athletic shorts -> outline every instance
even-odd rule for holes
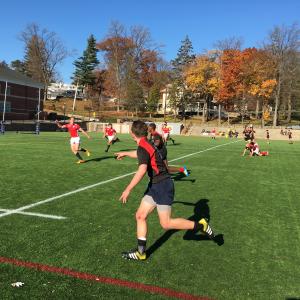
[[[111,142],[116,139],[116,136],[114,135],[112,136],[107,136],[109,142]]]
[[[168,139],[169,137],[169,133],[163,133],[163,135],[164,139]]]
[[[71,145],[76,144],[80,144],[80,137],[71,137],[70,142]]]
[[[170,209],[174,199],[174,184],[170,177],[165,179],[157,183],[149,183],[148,187],[144,194],[142,201],[144,201],[152,205],[157,207],[158,210],[168,210]]]
[[[257,155],[259,155],[260,152],[258,148],[254,150],[253,153]]]

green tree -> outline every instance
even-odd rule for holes
[[[160,97],[160,87],[158,84],[154,84],[150,89],[149,91],[149,95],[147,101],[147,110],[151,113],[152,113],[156,112],[158,104]]]
[[[97,54],[96,41],[93,35],[90,35],[90,36],[87,41],[87,47],[84,51],[82,56],[77,59],[74,63],[75,69],[74,74],[72,78],[74,83],[84,87],[85,88],[94,84],[95,80],[95,76],[94,71],[99,63],[99,61],[97,58]]]
[[[182,79],[183,72],[185,68],[186,67],[195,59],[195,55],[193,53],[193,48],[192,43],[187,35],[184,40],[181,43],[181,45],[177,53],[177,57],[173,60],[171,62],[173,69],[174,74],[176,79]]]
[[[18,59],[16,60],[11,61],[10,66],[12,69],[20,73],[26,74],[26,67],[25,62],[22,61]]]
[[[145,109],[145,101],[144,97],[143,90],[139,82],[139,81],[134,78],[130,78],[127,82],[126,87],[126,105],[127,109],[133,112],[134,111],[135,111],[137,115],[138,111],[144,111]]]
[[[193,53],[193,48],[192,43],[187,35],[181,43],[181,45],[177,53],[177,57],[173,60],[171,62],[173,74],[173,81],[172,83],[173,87],[170,92],[170,103],[175,112],[175,118],[176,116],[176,111],[180,110],[183,116],[184,117],[187,106],[192,102],[191,92],[186,88],[184,81],[184,72],[187,67],[194,61],[195,57]]]

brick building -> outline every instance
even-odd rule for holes
[[[0,66],[0,107],[1,121],[2,119],[3,111],[5,99],[5,90],[6,92],[5,116],[5,120],[31,120],[36,118],[39,104],[40,102],[40,111],[43,111],[43,101],[39,101],[39,99],[43,99],[43,93],[44,85],[20,73],[10,69]]]

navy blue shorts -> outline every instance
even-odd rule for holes
[[[150,182],[147,189],[144,194],[144,196],[149,196],[152,198],[156,205],[164,205],[171,206],[173,202],[174,198],[174,184],[171,178],[167,178],[157,183],[152,183]]]

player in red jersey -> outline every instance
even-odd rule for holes
[[[171,127],[170,128],[167,124],[167,122],[164,122],[162,125],[163,139],[164,142],[167,146],[167,141],[170,139],[171,140],[173,144],[175,144],[175,140],[170,137]]]
[[[211,132],[211,138],[215,140],[216,138],[216,130],[214,127]]]
[[[181,167],[171,166],[168,164],[167,155],[167,150],[164,144],[162,136],[156,131],[156,124],[151,122],[148,126],[149,138],[152,143],[157,147],[167,168],[169,173],[182,173],[186,176],[189,176],[188,170],[185,166]]]
[[[78,159],[77,164],[86,162],[84,161],[79,153],[79,151],[85,152],[87,156],[90,156],[90,152],[86,149],[80,147],[80,138],[78,134],[78,131],[82,132],[90,140],[90,136],[80,127],[80,125],[74,123],[74,119],[75,118],[71,117],[68,124],[63,125],[56,121],[57,126],[60,128],[65,128],[67,129],[69,133],[71,138],[70,140],[71,150]]]
[[[107,139],[107,147],[105,151],[105,152],[109,152],[108,151],[111,145],[118,141],[120,141],[116,135],[117,133],[115,129],[113,129],[112,125],[110,122],[106,128],[105,126],[103,137]]]
[[[250,157],[255,156],[268,156],[269,154],[269,152],[267,151],[260,151],[259,146],[255,141],[251,141],[249,145],[250,145],[250,153],[249,155]]]

